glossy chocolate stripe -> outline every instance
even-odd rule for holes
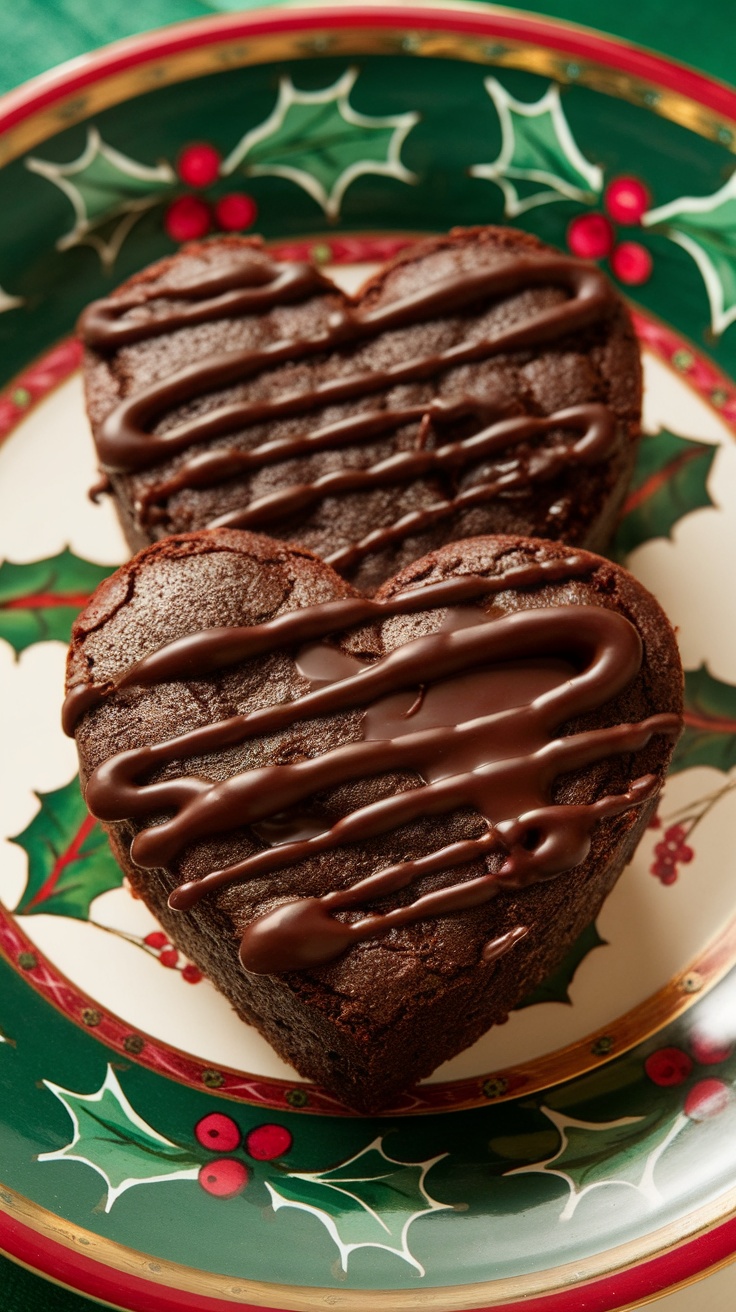
[[[206,358],[121,402],[104,420],[96,437],[102,466],[113,473],[143,470],[193,445],[264,420],[304,414],[327,404],[354,400],[383,391],[396,384],[431,378],[450,367],[487,359],[503,351],[522,350],[554,340],[595,323],[611,302],[613,293],[600,270],[563,256],[532,258],[519,256],[496,269],[478,271],[440,280],[403,299],[367,311],[345,304],[330,315],[326,328],[310,337],[276,341],[257,350],[237,350]],[[484,298],[509,294],[540,285],[558,285],[572,292],[569,300],[538,311],[532,318],[479,341],[463,342],[438,353],[396,363],[383,370],[371,370],[322,382],[311,389],[263,401],[232,403],[157,435],[148,431],[169,411],[204,394],[233,385],[273,367],[361,343],[389,331],[438,316],[465,311]]]
[[[568,608],[530,610],[454,632],[434,634],[408,642],[359,673],[288,702],[212,725],[205,744],[200,729],[157,746],[140,748],[113,757],[95,770],[87,785],[87,801],[98,818],[112,821],[145,814],[145,805],[135,779],[155,765],[239,743],[254,736],[270,734],[315,717],[355,709],[407,688],[417,687],[417,669],[426,684],[493,662],[527,659],[539,654],[573,656],[588,668],[576,680],[537,700],[537,715],[549,713],[554,702],[555,724],[596,707],[602,682],[610,698],[627,685],[641,664],[641,643],[633,626],[625,619],[599,607],[578,606],[575,610],[575,628],[571,631]],[[283,807],[295,805],[304,797],[354,776],[372,773],[372,758],[379,757],[379,769],[419,768],[426,748],[433,746],[432,731],[402,736],[391,745],[392,763],[380,766],[385,759],[385,744],[360,743],[343,746],[312,761],[263,767],[212,786],[208,796],[205,824],[213,826],[222,814],[225,827],[265,819],[269,811],[250,814],[249,796],[270,807],[270,783],[281,788]],[[180,804],[179,783],[189,789],[190,779],[150,785],[161,808]],[[479,747],[488,728],[485,719],[447,732],[464,733]],[[152,865],[166,863],[177,851],[157,849]],[[178,833],[176,818],[157,827],[159,835]],[[601,636],[610,631],[616,642],[602,648]],[[153,843],[148,833],[137,849]]]
[[[581,439],[571,444],[561,443],[537,453],[533,472],[521,465],[492,482],[482,483],[440,503],[421,509],[393,524],[377,530],[353,548],[333,554],[329,561],[336,568],[351,567],[361,556],[425,527],[469,503],[492,499],[498,492],[554,476],[568,463],[593,463],[603,459],[610,451],[617,430],[614,416],[602,404],[590,404],[567,408],[544,418],[517,416],[501,420],[464,439],[434,448],[396,453],[368,468],[332,471],[310,483],[283,488],[251,502],[248,506],[217,517],[208,527],[229,527],[245,529],[266,529],[290,514],[310,512],[326,497],[410,482],[416,478],[461,472],[477,461],[493,457],[515,445],[566,427],[583,433]]]
[[[490,422],[500,417],[496,409],[482,398],[463,397],[459,399],[436,398],[428,403],[394,409],[378,410],[352,415],[312,431],[266,442],[246,451],[231,449],[200,452],[186,461],[170,478],[154,484],[142,493],[137,503],[137,509],[144,523],[150,506],[185,488],[205,487],[285,460],[362,443],[395,431],[403,425],[416,421],[439,425],[470,416]]]
[[[67,692],[62,712],[62,726],[66,735],[73,736],[79,717],[105,700],[112,692],[126,688],[150,686],[169,679],[203,677],[246,660],[281,648],[302,645],[367,622],[414,611],[463,604],[510,589],[532,588],[588,575],[596,564],[591,557],[573,552],[562,559],[535,561],[513,566],[496,576],[462,575],[379,600],[356,596],[339,599],[314,607],[285,613],[261,625],[225,627],[205,630],[177,639],[138,661],[114,683],[78,685]],[[198,750],[207,751],[202,738]],[[207,734],[207,728],[196,733]]]
[[[357,943],[386,934],[391,928],[482,905],[507,888],[518,889],[541,878],[537,872],[530,879],[503,867],[499,872],[492,872],[422,895],[410,904],[379,913],[369,914],[352,923],[336,919],[333,913],[351,906],[347,896],[362,886],[357,884],[343,894],[332,893],[320,898],[296,899],[255,920],[243,934],[240,955],[245,969],[256,974],[281,973],[325,964]],[[579,836],[581,861],[587,855],[590,829],[598,820],[624,812],[649,800],[656,781],[650,776],[637,780],[625,794],[608,797],[586,806],[553,808],[563,813],[566,826]],[[499,837],[502,825],[495,831],[451,848],[446,848],[428,858],[385,869],[380,875],[387,876],[383,891],[412,882],[414,878],[478,858],[503,844]],[[489,962],[504,954],[528,931],[520,925],[498,940],[492,941],[483,951],[483,959]],[[540,813],[532,813],[530,823],[538,823]],[[402,879],[394,879],[399,871]]]
[[[170,896],[170,906],[187,910],[206,894],[235,881],[259,877],[345,845],[367,841],[424,817],[445,815],[471,805],[483,815],[490,796],[497,806],[495,791],[500,782],[507,783],[496,763],[391,796],[358,809],[318,836],[277,845],[176,889]],[[151,785],[147,802],[135,801],[139,814],[150,814],[155,806],[189,808],[185,823],[167,822],[137,835],[130,851],[141,868],[154,868],[173,859],[191,839],[210,835],[209,818],[202,813],[211,799],[225,803],[211,819],[218,832],[236,828],[236,807],[246,802],[248,818],[255,823],[267,815],[265,791],[278,789],[287,807],[309,797],[305,769],[299,777],[297,765],[264,767],[264,771],[293,770],[287,781],[282,775],[264,773],[254,783],[252,805],[239,787],[215,795],[170,786],[170,792],[155,792],[159,785]],[[503,873],[517,877],[523,870],[529,883],[575,866],[586,855],[576,834],[572,845],[568,833],[566,806],[528,808],[513,841],[519,850],[504,863]],[[676,717],[661,714],[636,725],[626,725],[561,739],[555,750],[536,755],[533,764],[556,775],[594,763],[609,756],[642,749],[657,732],[669,737],[677,729]],[[430,750],[442,750],[449,743],[449,731],[442,736],[418,735],[400,748],[396,746],[355,744],[362,752],[341,748],[321,767],[319,787],[336,786],[352,778],[364,778],[393,769],[413,769],[419,774]],[[525,854],[521,844],[527,833],[537,828],[540,814],[548,817],[548,858],[554,858],[544,868],[537,854]],[[366,900],[377,899],[394,890],[385,868],[370,877],[370,889],[364,895]],[[495,849],[509,836],[521,817],[511,816],[504,822],[491,822]],[[505,728],[489,717],[477,723],[479,731],[469,745],[479,756],[484,746],[480,736]],[[418,873],[435,873],[446,869],[445,848],[426,857]],[[467,841],[464,860],[483,854],[488,845],[485,837]],[[197,809],[208,828],[196,833]],[[589,816],[594,824],[596,812],[585,806],[579,812]]]
[[[216,888],[288,868],[321,853],[391,833],[410,821],[472,808],[487,832],[412,859],[385,866],[352,886],[314,898],[290,900],[251,923],[242,939],[241,960],[249,971],[281,972],[325,963],[357,941],[387,932],[392,926],[481,904],[503,888],[518,888],[572,868],[585,859],[596,821],[645,803],[658,786],[652,775],[636,779],[625,792],[574,805],[552,803],[557,778],[612,756],[639,751],[657,734],[674,737],[681,727],[678,716],[660,713],[635,724],[618,724],[558,737],[563,724],[604,705],[630,684],[641,666],[641,641],[626,617],[598,605],[525,609],[500,618],[438,631],[404,644],[359,672],[287,702],[211,725],[163,743],[118,754],[94,771],[87,785],[87,799],[93,813],[107,821],[171,814],[136,835],[130,852],[136,863],[148,869],[174,862],[194,843],[296,811],[316,794],[348,782],[408,770],[423,783],[361,806],[313,837],[288,839],[181,886],[170,895],[171,907],[185,909]],[[134,666],[117,686],[140,686],[183,673],[196,679],[231,662],[321,638],[382,614],[415,612],[501,590],[520,571],[529,587],[550,577],[540,562],[491,580],[460,577],[379,603],[347,598],[291,613],[250,629],[212,630],[172,644]],[[190,776],[145,783],[140,780],[160,766],[295,725],[315,716],[336,714],[364,706],[363,738],[295,763],[258,767],[216,783]],[[421,895],[407,905],[344,923],[335,913],[366,906],[423,878],[495,853],[497,869]],[[424,693],[407,718],[394,706],[397,693],[414,691],[420,678]],[[581,558],[554,562],[574,577]],[[484,670],[482,688],[466,681],[472,670]],[[571,665],[560,672],[549,663],[559,656]]]
[[[312,264],[304,262],[265,265],[245,259],[224,273],[206,276],[196,281],[178,286],[140,285],[127,297],[101,299],[91,304],[80,317],[77,330],[85,345],[106,352],[186,327],[223,318],[262,313],[279,305],[292,303],[311,295],[336,293],[335,285],[325,278]],[[168,308],[165,314],[126,322],[122,316],[151,302],[190,299],[195,303],[178,312]]]

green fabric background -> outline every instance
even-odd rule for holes
[[[173,22],[221,13],[277,6],[262,0],[242,4],[234,0],[116,0],[6,0],[0,7],[0,94],[59,63],[109,42]],[[734,0],[708,0],[705,4],[690,0],[638,0],[637,4],[613,0],[545,0],[544,11],[547,16],[587,25],[644,45],[699,68],[726,81],[733,81],[736,67],[736,42],[733,35]],[[0,1312],[82,1312],[92,1306],[88,1300],[51,1285],[0,1257]],[[539,13],[538,4],[517,0],[512,8]]]

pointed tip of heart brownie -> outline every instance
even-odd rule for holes
[[[667,769],[682,707],[682,675],[673,632],[657,603],[629,573],[607,560],[555,543],[516,537],[482,537],[444,546],[387,582],[370,602],[310,552],[252,533],[218,530],[176,536],[148,548],[101,585],[74,627],[68,670],[82,780],[125,873],[174,941],[293,1066],[355,1110],[376,1111],[503,1018],[549,972],[592,918],[637,846]],[[483,792],[469,805],[463,771],[473,758],[476,782],[486,767],[475,754],[507,725],[526,751],[562,752],[545,806],[528,811],[541,785],[537,765],[522,777],[525,822],[506,797],[488,829]],[[548,741],[528,708],[587,678],[599,691],[576,695]],[[515,685],[509,708],[503,673],[513,656],[531,682]],[[353,694],[351,681],[368,674],[372,691]],[[452,805],[441,798],[447,780],[459,790]],[[493,734],[473,728],[495,714]],[[561,843],[569,868],[556,869]]]
[[[191,244],[143,271],[84,312],[79,327],[86,344],[85,377],[87,403],[100,464],[107,473],[125,535],[133,550],[173,533],[225,524],[310,546],[365,592],[410,562],[449,541],[484,533],[524,533],[602,550],[610,537],[631,476],[639,435],[642,386],[639,353],[628,310],[604,272],[515,229],[488,226],[424,238],[380,268],[352,298],[311,264],[276,260],[257,239],[229,237]]]

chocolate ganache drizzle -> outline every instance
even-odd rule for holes
[[[357,942],[382,935],[392,927],[480,905],[504,889],[517,889],[572,869],[585,859],[596,822],[647,802],[659,784],[651,774],[633,780],[627,791],[582,804],[554,803],[554,785],[561,775],[645,746],[655,734],[676,738],[682,725],[675,714],[655,714],[641,721],[558,736],[566,722],[601,708],[628,685],[641,668],[642,646],[637,631],[623,615],[603,607],[583,604],[532,608],[490,618],[475,602],[509,588],[532,588],[589,573],[590,558],[575,556],[517,566],[496,577],[462,575],[378,601],[346,597],[288,613],[259,625],[205,630],[171,643],[134,664],[115,684],[72,688],[65,704],[65,729],[116,691],[176,679],[198,679],[271,651],[290,650],[313,689],[294,699],[193,730],[163,742],[118,753],[99,766],[87,780],[86,799],[92,814],[104,821],[153,821],[132,840],[131,857],[142,868],[166,867],[193,843],[249,825],[262,850],[173,890],[170,906],[183,911],[217,888],[291,867],[312,856],[394,832],[407,822],[473,808],[487,825],[484,833],[378,869],[351,885],[316,897],[293,897],[253,921],[242,936],[241,961],[253,973],[279,973],[327,963]],[[216,783],[194,775],[144,782],[156,770],[319,717],[362,709],[361,738],[296,762],[256,767]],[[367,622],[438,608],[448,611],[438,631],[407,642],[367,665],[320,640]],[[396,770],[414,772],[420,785],[367,803],[306,838],[298,818],[315,793]],[[369,908],[419,879],[491,855],[499,868],[434,890],[383,912]],[[520,926],[506,942],[489,944],[491,960],[523,935]]]
[[[466,508],[488,502],[504,492],[554,477],[570,463],[597,463],[609,456],[617,436],[615,416],[601,403],[580,404],[542,418],[505,415],[473,395],[395,408],[378,406],[310,430],[307,415],[330,404],[363,401],[397,385],[432,380],[448,369],[556,340],[593,325],[611,306],[612,293],[602,272],[566,256],[515,256],[496,268],[463,272],[432,282],[400,300],[372,308],[340,302],[335,287],[308,263],[280,264],[244,254],[225,273],[206,275],[181,287],[136,289],[128,297],[95,302],[82,316],[79,330],[86,343],[102,353],[194,324],[263,311],[316,296],[332,295],[336,302],[324,326],[310,336],[276,340],[256,349],[248,348],[206,357],[121,401],[106,417],[95,436],[102,468],[112,475],[145,471],[192,448],[265,421],[305,416],[304,431],[243,450],[219,447],[187,456],[172,475],[153,483],[138,495],[137,514],[144,528],[160,517],[160,506],[180,490],[206,487],[288,460],[365,443],[419,421],[415,450],[398,452],[367,467],[333,471],[310,482],[288,485],[209,522],[208,526],[272,529],[291,515],[310,513],[325,498],[395,485],[432,475],[455,481],[477,464],[520,446],[521,452],[496,475],[475,474],[471,485],[373,531],[360,542],[327,557],[342,572],[356,567],[361,559]],[[347,371],[307,388],[270,397],[229,403],[157,432],[165,415],[205,394],[255,378],[277,366],[357,346],[387,332],[436,317],[479,308],[484,301],[540,286],[559,286],[570,293],[568,300],[534,311],[527,320],[478,339],[469,338],[437,353],[401,359],[382,369]],[[460,440],[428,443],[429,431],[468,418],[479,420],[481,428]],[[149,302],[158,302],[153,316],[134,317]],[[572,442],[562,435],[571,430],[579,436]],[[552,443],[538,443],[552,433]]]

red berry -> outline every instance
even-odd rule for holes
[[[169,941],[165,933],[161,931],[156,931],[148,934],[144,939],[144,943],[148,946],[157,950],[165,947]]]
[[[654,861],[650,869],[653,875],[661,879],[671,875],[676,875],[676,869],[673,861],[664,859],[659,859]]]
[[[628,285],[640,285],[646,282],[652,274],[653,262],[650,252],[640,244],[635,242],[624,242],[615,248],[611,257],[611,266],[617,278],[622,282]]]
[[[285,1127],[274,1124],[264,1124],[250,1131],[246,1138],[246,1149],[250,1156],[257,1160],[267,1161],[284,1155],[290,1148],[293,1142],[291,1133]]]
[[[657,859],[662,862],[671,866],[675,864],[675,857],[671,845],[666,842],[660,842],[655,845],[654,852]]]
[[[693,1062],[686,1052],[676,1047],[666,1047],[653,1053],[645,1060],[645,1070],[648,1077],[657,1085],[661,1087],[675,1086],[684,1082],[693,1070]]]
[[[195,1125],[195,1136],[201,1145],[211,1151],[232,1152],[239,1146],[241,1139],[241,1133],[238,1126],[232,1118],[222,1113],[216,1112],[205,1116]]]
[[[244,1189],[248,1180],[248,1169],[245,1164],[235,1159],[227,1158],[222,1158],[206,1164],[201,1168],[198,1177],[199,1182],[205,1191],[214,1196],[224,1198],[233,1197]]]
[[[689,863],[694,858],[694,850],[687,845],[683,844],[678,847],[676,854],[677,861],[683,863]]]
[[[639,224],[650,203],[650,197],[647,187],[638,179],[631,176],[620,176],[609,183],[604,194],[604,201],[607,212],[615,222],[632,225]]]
[[[163,966],[170,968],[176,967],[179,955],[177,949],[170,947],[163,950],[160,954],[159,959]]]
[[[661,819],[655,811],[648,823],[647,828],[655,830],[661,828],[662,823]]]
[[[684,826],[679,824],[667,828],[665,832],[664,837],[667,841],[677,843],[681,842],[686,836],[686,830]]]
[[[174,241],[181,242],[198,239],[206,235],[210,230],[211,218],[208,206],[200,198],[184,196],[177,199],[167,209],[164,220],[165,231]]]
[[[208,187],[218,179],[221,158],[220,154],[214,147],[207,143],[193,143],[182,150],[178,158],[177,169],[180,178],[186,185],[194,187]]]
[[[689,1046],[696,1061],[704,1065],[716,1064],[726,1060],[731,1056],[734,1050],[734,1043],[722,1037],[718,1037],[707,1034],[703,1031],[696,1030],[690,1035]]]
[[[659,875],[660,882],[664,885],[668,886],[674,884],[677,880],[677,871],[673,869],[668,871],[664,874]]]
[[[191,984],[199,983],[202,980],[203,976],[202,972],[194,965],[188,962],[182,969],[182,978],[187,982]]]
[[[613,243],[613,229],[608,217],[599,213],[591,213],[579,216],[572,220],[567,229],[567,239],[570,250],[579,258],[594,259],[604,258],[610,253]]]
[[[239,231],[252,226],[257,215],[257,206],[254,200],[245,193],[231,193],[220,198],[215,207],[215,214],[217,226],[224,231]]]
[[[732,1097],[731,1091],[723,1081],[711,1077],[700,1081],[690,1090],[686,1098],[684,1108],[686,1114],[695,1121],[702,1121],[714,1117],[722,1112],[731,1101]]]

